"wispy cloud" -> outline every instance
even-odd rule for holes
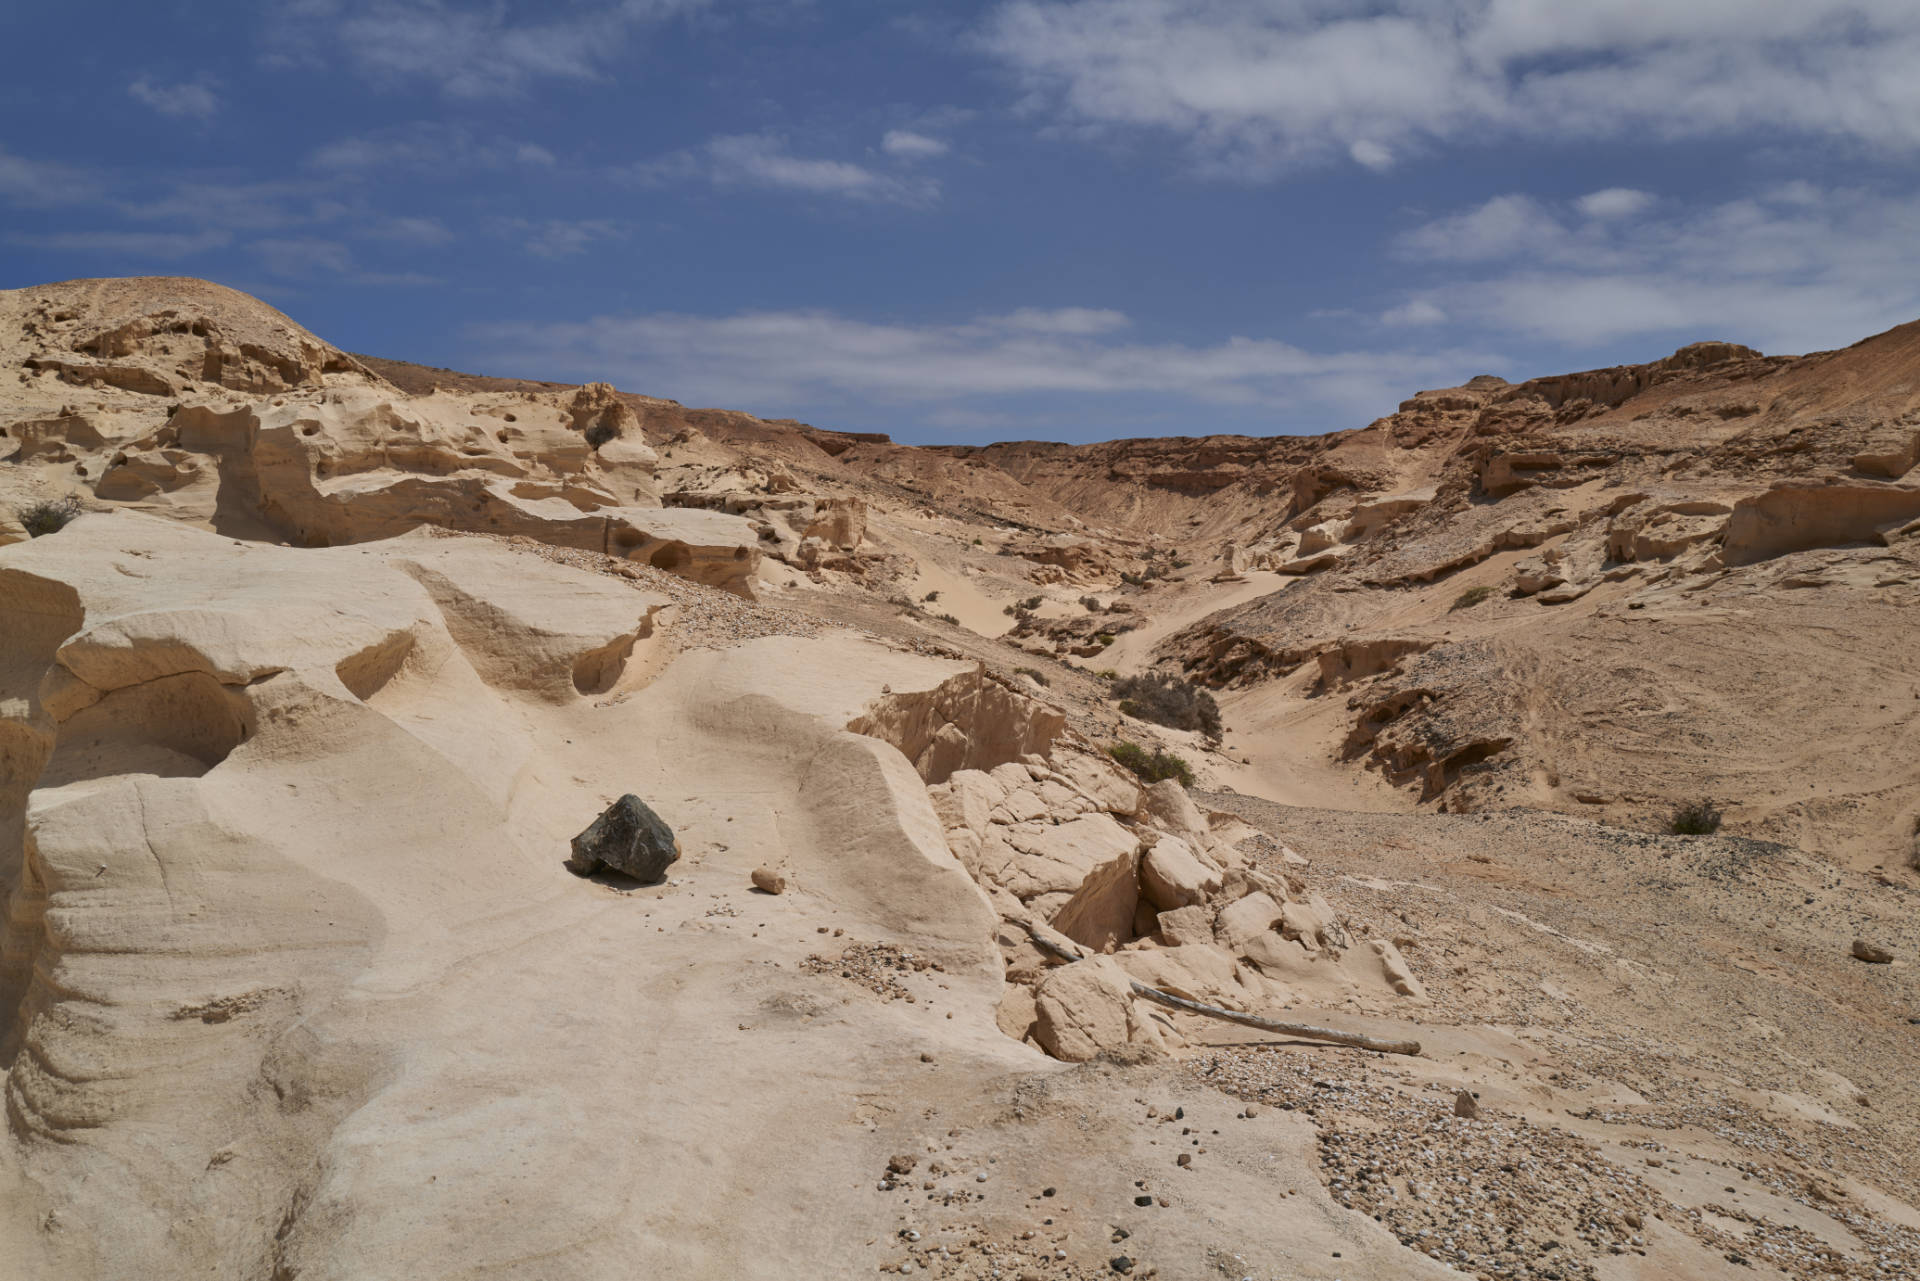
[[[851,161],[794,154],[786,137],[772,133],[717,136],[697,149],[682,151],[628,169],[629,176],[651,185],[705,178],[716,187],[753,187],[835,199],[922,207],[937,203],[942,189],[937,179],[920,175],[889,172]]]
[[[1421,149],[1518,137],[1696,139],[1746,132],[1841,138],[1907,152],[1920,144],[1920,7],[1905,0],[1695,0],[1679,5],[1638,0],[1387,0],[1363,6],[1311,1],[1252,5],[1242,0],[1007,0],[984,25],[979,44],[1025,82],[1032,105],[1078,127],[1157,130],[1188,140],[1204,166],[1243,177],[1267,177],[1293,166],[1343,157],[1378,171]]]
[[[359,233],[371,239],[424,248],[438,247],[454,242],[458,237],[438,218],[411,216],[376,218],[362,227]]]
[[[90,171],[73,166],[20,157],[0,147],[0,200],[27,206],[51,206],[82,203],[98,198],[104,186],[99,177]]]
[[[1380,318],[1381,323],[1393,327],[1426,326],[1441,324],[1447,322],[1448,314],[1436,303],[1426,298],[1416,298],[1384,312]]]
[[[1579,198],[1575,203],[1581,212],[1589,217],[1604,219],[1630,217],[1643,212],[1654,203],[1655,198],[1651,193],[1634,189],[1615,187],[1594,192]]]
[[[937,138],[913,130],[896,129],[887,131],[882,139],[881,148],[888,155],[908,160],[932,159],[948,154],[950,145]]]
[[[1795,352],[1839,346],[1920,315],[1920,193],[1829,190],[1799,182],[1706,206],[1602,191],[1564,204],[1524,195],[1504,195],[1411,229],[1393,247],[1411,265],[1437,271],[1437,280],[1388,314],[1410,316],[1427,305],[1483,332],[1536,336],[1568,345],[1602,343],[1636,335],[1734,339],[1771,351]]]
[[[174,181],[170,190],[135,201],[121,201],[118,207],[125,216],[140,221],[177,221],[200,227],[221,227],[252,231],[275,230],[338,221],[351,210],[330,183],[298,179],[237,182],[185,178]]]
[[[231,234],[220,229],[190,233],[104,231],[68,232],[39,235],[20,234],[7,237],[10,243],[45,251],[108,256],[133,260],[175,260],[225,247],[233,241]]]
[[[909,405],[946,413],[994,413],[996,398],[1058,394],[1168,397],[1201,405],[1336,406],[1341,415],[1367,417],[1402,395],[1409,381],[1460,379],[1499,361],[1486,353],[1381,351],[1313,352],[1276,340],[1235,337],[1207,346],[1120,341],[1126,317],[1100,309],[1026,310],[952,325],[882,324],[822,311],[769,311],[718,317],[667,313],[600,317],[578,324],[489,326],[474,331],[474,340],[494,360],[571,375],[615,378],[624,385],[699,402],[790,410],[795,404]]]
[[[484,99],[519,95],[537,81],[590,82],[606,76],[626,53],[634,30],[703,8],[708,0],[627,0],[530,7],[540,16],[523,22],[505,3],[465,5],[439,0],[302,0],[282,9],[268,35],[268,60],[275,63],[309,63],[336,55],[364,77],[393,88],[427,85],[454,99]]]
[[[558,161],[551,151],[537,144],[505,137],[479,137],[464,127],[443,122],[415,121],[328,143],[314,150],[305,161],[309,168],[341,176],[397,172],[409,177],[451,177],[486,171],[554,168]]]
[[[626,226],[615,221],[602,219],[568,220],[551,219],[542,221],[508,220],[500,225],[505,233],[519,238],[527,251],[541,258],[558,259],[575,256],[587,251],[597,244],[625,239],[629,233]]]
[[[434,277],[419,273],[387,273],[364,269],[349,246],[339,241],[312,237],[270,238],[255,241],[246,246],[270,275],[292,281],[337,281],[365,285],[420,285],[437,283]]]
[[[214,92],[207,84],[194,82],[171,85],[157,83],[143,76],[127,86],[129,95],[156,112],[169,117],[202,120],[210,119],[220,110],[221,102]]]

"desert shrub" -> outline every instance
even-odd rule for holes
[[[923,598],[925,602],[930,603],[938,601],[941,593],[937,590],[927,592]]]
[[[1095,672],[1096,678],[1106,681],[1113,681],[1119,679],[1119,674],[1113,669],[1101,669]]]
[[[1051,683],[1044,674],[1038,670],[1030,667],[1015,668],[1016,674],[1028,676],[1043,687],[1047,686]]]
[[[1190,787],[1194,780],[1191,766],[1182,758],[1157,747],[1151,752],[1130,741],[1119,741],[1108,747],[1109,754],[1115,761],[1149,784],[1156,783],[1169,778],[1177,779],[1183,787]]]
[[[1115,635],[1107,632],[1102,632],[1094,637],[1095,642],[1104,647],[1112,645],[1116,639]]]
[[[980,537],[975,537],[972,540],[972,546],[983,546],[983,541]]]
[[[1220,709],[1211,693],[1182,678],[1166,674],[1149,672],[1141,675],[1113,681],[1109,696],[1122,700],[1119,708],[1125,714],[1180,730],[1198,730],[1213,738],[1221,735]]]
[[[1036,610],[1042,603],[1043,597],[1039,595],[1033,595],[1019,602],[1020,607],[1028,611]]]
[[[932,616],[939,621],[951,625],[959,626],[957,617],[949,613],[940,613]]]
[[[1101,603],[1095,596],[1085,595],[1080,598],[1079,603],[1090,612],[1100,612],[1103,607]]]
[[[1145,587],[1147,581],[1145,577],[1140,574],[1123,571],[1120,575],[1121,580],[1126,584],[1137,587]]]
[[[620,433],[619,428],[613,423],[602,421],[586,429],[584,435],[586,441],[592,448],[596,449],[618,437]]]
[[[1450,608],[1450,612],[1470,608],[1483,602],[1494,595],[1495,589],[1490,586],[1483,585],[1469,588],[1461,592],[1455,599]]]
[[[1671,816],[1669,830],[1675,835],[1709,835],[1718,831],[1724,815],[1708,799],[1702,799],[1679,806]]]
[[[23,527],[30,536],[35,538],[58,532],[82,513],[79,498],[72,496],[61,499],[36,503],[17,511],[16,516]]]

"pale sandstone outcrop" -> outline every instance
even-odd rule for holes
[[[930,784],[944,782],[958,769],[986,770],[1028,756],[1045,754],[1067,722],[1062,711],[1026,696],[981,668],[948,681],[936,690],[892,696],[880,702],[848,726],[855,732],[873,735],[896,746]]]
[[[1033,1036],[1052,1057],[1071,1062],[1085,1062],[1105,1050],[1132,1045],[1163,1051],[1166,1042],[1154,1020],[1132,996],[1126,972],[1112,958],[1093,958],[1049,972],[1035,991],[1036,1018]]]
[[[1881,540],[1880,529],[1920,517],[1920,488],[1868,482],[1839,482],[1826,484],[1790,482],[1737,502],[1726,526],[1724,557],[1727,565],[1743,565],[1798,550]]]
[[[765,994],[734,991],[760,960],[691,909],[681,930],[655,928],[687,895],[627,900],[563,870],[568,838],[625,787],[643,790],[688,851],[670,875],[733,887],[770,856],[805,888],[778,901],[873,937],[905,939],[939,969],[946,1027],[991,1030],[1002,984],[990,901],[948,850],[922,781],[894,748],[841,727],[884,688],[931,688],[964,668],[857,641],[766,638],[726,651],[692,650],[640,685],[625,676],[666,624],[655,599],[621,579],[538,561],[491,542],[424,536],[318,550],[243,544],[155,516],[87,514],[56,535],[0,550],[0,1054],[12,1142],[0,1156],[0,1231],[24,1275],[113,1277],[128,1259],[142,1275],[379,1275],[431,1205],[434,1275],[510,1270],[527,1249],[568,1258],[582,1229],[611,1240],[629,1202],[583,1196],[568,1172],[624,1181],[631,1160],[741,1163],[797,1154],[786,1097],[757,1092],[737,1028]],[[855,1050],[883,1032],[886,1017],[848,1010],[858,1031],[784,1046],[783,1062],[822,1079],[853,1079]],[[629,1240],[614,1259],[580,1256],[589,1275],[667,1272],[689,1246]],[[646,1108],[608,1096],[609,1070],[697,1062],[697,1075],[660,1070]],[[690,1114],[724,1101],[739,1129],[662,1126],[660,1094]],[[581,692],[581,659],[593,654],[620,698]],[[57,1195],[60,1234],[45,1234],[42,1187]],[[511,1170],[496,1160],[503,1134],[517,1145]]]
[[[1265,891],[1258,891],[1242,897],[1220,910],[1216,919],[1215,934],[1220,943],[1231,951],[1240,952],[1250,940],[1274,930],[1283,919],[1283,906]]]
[[[1161,838],[1146,852],[1140,870],[1141,889],[1156,908],[1164,911],[1202,904],[1220,890],[1223,879],[1219,871],[1202,863],[1184,840],[1170,835]]]
[[[1160,912],[1157,916],[1156,923],[1159,941],[1167,946],[1174,947],[1197,944],[1211,944],[1215,939],[1213,909],[1206,905],[1194,905]]]

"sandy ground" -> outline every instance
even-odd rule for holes
[[[1133,674],[1152,664],[1154,649],[1167,639],[1213,613],[1284,589],[1298,580],[1265,571],[1247,571],[1245,583],[1213,583],[1203,577],[1182,584],[1172,592],[1155,592],[1145,625],[1120,635],[1103,656],[1103,663],[1124,675]]]

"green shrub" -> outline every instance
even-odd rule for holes
[[[1016,674],[1028,676],[1043,687],[1050,685],[1048,678],[1039,670],[1029,667],[1015,668]]]
[[[941,613],[933,616],[939,621],[951,625],[958,626],[959,624],[957,617],[949,613]]]
[[[1190,765],[1182,758],[1156,747],[1151,753],[1131,741],[1119,741],[1110,746],[1108,750],[1112,758],[1147,783],[1152,784],[1171,778],[1177,779],[1183,787],[1191,787],[1194,778]]]
[[[1128,572],[1121,572],[1120,577],[1123,582],[1136,587],[1145,587],[1147,582],[1146,578],[1139,574]]]
[[[923,601],[930,603],[938,601],[940,593],[937,589],[929,592],[923,597]]]
[[[1086,595],[1081,597],[1079,603],[1089,612],[1100,612],[1103,608],[1102,604],[1095,596]]]
[[[17,511],[16,516],[23,527],[30,536],[36,538],[58,532],[83,512],[78,497],[70,496],[63,499],[39,502]]]
[[[1114,681],[1108,696],[1121,700],[1120,710],[1125,714],[1177,729],[1201,731],[1210,737],[1220,738],[1221,723],[1218,705],[1211,693],[1182,678],[1162,673],[1150,672]]]
[[[1682,805],[1675,810],[1670,820],[1669,830],[1676,835],[1707,835],[1718,832],[1724,815],[1709,800],[1703,799]]]
[[[1021,608],[1029,611],[1036,610],[1042,603],[1043,597],[1039,595],[1033,595],[1019,602]]]
[[[1466,609],[1478,605],[1493,596],[1495,592],[1494,587],[1482,585],[1466,589],[1457,596],[1450,608],[1450,612]]]

